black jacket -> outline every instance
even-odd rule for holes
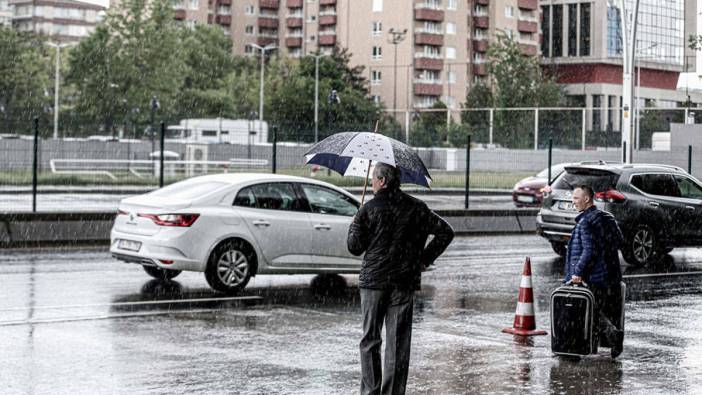
[[[356,256],[365,253],[359,279],[359,288],[384,289],[393,288],[418,290],[421,282],[421,273],[424,267],[430,265],[443,252],[453,239],[454,232],[448,223],[428,208],[424,202],[410,196],[399,190],[382,189],[376,193],[374,198],[363,206],[356,215],[350,226],[347,241],[349,251]],[[435,236],[427,246],[426,242],[430,234]]]

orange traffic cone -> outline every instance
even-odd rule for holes
[[[536,329],[533,301],[533,296],[531,276],[531,269],[530,258],[526,257],[519,290],[517,307],[513,327],[503,329],[502,332],[522,336],[547,335],[546,331]]]

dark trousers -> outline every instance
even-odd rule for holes
[[[598,333],[601,345],[605,347],[609,347],[623,340],[623,336],[620,326],[622,310],[622,303],[621,286],[618,284],[612,286],[602,287],[591,287],[596,303],[596,311],[594,316],[598,318],[595,322],[598,328]]]
[[[362,375],[361,394],[404,394],[407,380],[410,354],[414,291],[393,289],[384,290],[368,289],[361,288],[360,293],[363,322],[363,337],[360,343],[361,371]],[[384,366],[381,371],[381,331],[384,321],[386,328],[386,341]]]

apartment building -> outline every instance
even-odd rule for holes
[[[57,41],[64,42],[75,42],[88,35],[94,30],[100,16],[100,12],[105,11],[105,7],[91,3],[69,0],[10,0],[10,4],[13,8],[12,25],[16,30],[24,32],[33,32],[37,34],[48,36]]]
[[[246,0],[242,1],[222,0],[180,0],[175,6],[177,19],[188,25],[199,23],[217,24],[232,37],[234,54],[258,54],[254,46],[276,45],[281,56],[301,57],[319,52],[329,54],[335,46],[350,50],[352,66],[362,65],[370,82],[371,95],[388,108],[403,112],[409,109],[430,107],[439,99],[452,108],[458,108],[471,86],[486,77],[484,61],[488,46],[498,34],[506,34],[518,42],[525,54],[539,55],[538,0]]]
[[[12,27],[12,16],[13,12],[8,0],[0,0],[0,27]]]
[[[622,38],[621,9],[613,2],[604,0],[586,1],[541,0],[540,5],[542,17],[541,32],[543,39],[541,43],[542,63],[548,72],[555,76],[557,81],[563,85],[575,105],[602,108],[602,111],[593,111],[587,121],[589,130],[620,130],[622,94]],[[663,2],[656,0],[640,0],[639,13],[634,83],[640,82],[640,87],[634,91],[640,108],[651,102],[659,107],[677,108],[689,99],[695,103],[702,103],[702,94],[685,89],[678,89],[678,80],[682,72],[695,70],[696,54],[687,48],[687,36],[696,32],[697,6],[694,0],[674,0]],[[627,10],[632,10],[633,1],[626,1]]]

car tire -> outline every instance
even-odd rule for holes
[[[638,225],[630,233],[623,250],[622,249],[623,256],[627,263],[634,266],[643,266],[652,263],[660,254],[658,237],[651,227],[645,225]]]
[[[208,283],[214,290],[228,294],[233,294],[245,288],[251,278],[255,265],[256,259],[256,255],[251,246],[241,240],[234,239],[224,242],[215,248],[209,258],[205,273],[205,276]]]
[[[142,265],[144,271],[152,277],[158,280],[169,280],[174,278],[180,274],[182,270],[173,270],[165,269],[153,266]]]
[[[554,252],[561,257],[565,257],[567,252],[567,245],[566,243],[556,242],[551,242],[551,245]]]

